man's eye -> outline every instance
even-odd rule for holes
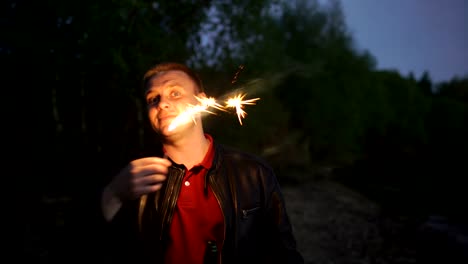
[[[177,97],[181,95],[182,94],[178,91],[172,91],[171,94],[172,97]]]
[[[147,99],[147,105],[149,106],[158,105],[160,101],[160,97],[159,95],[157,96],[151,97]]]

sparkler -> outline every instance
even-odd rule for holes
[[[222,106],[218,104],[214,98],[202,98],[195,96],[195,97],[199,102],[199,104],[195,105],[188,105],[185,110],[185,111],[179,114],[171,123],[168,128],[169,131],[171,131],[181,124],[188,123],[191,119],[194,123],[196,122],[195,117],[196,114],[204,112],[214,114],[213,112],[207,110],[209,106],[218,109],[222,109]]]
[[[206,113],[215,114],[213,112],[206,110],[211,107],[212,108],[223,111],[228,111],[228,109],[233,108],[235,109],[240,125],[242,125],[242,118],[245,118],[247,112],[243,109],[245,105],[254,105],[256,101],[261,98],[258,98],[243,100],[247,93],[240,93],[227,99],[224,106],[218,103],[215,98],[211,97],[207,98],[202,98],[195,96],[199,103],[200,104],[194,105],[188,105],[185,111],[179,114],[172,122],[169,126],[168,130],[171,131],[175,129],[179,125],[192,121],[196,124],[195,115],[202,113]],[[243,71],[245,67],[244,65],[240,65],[231,82],[231,84],[236,84],[239,74]]]
[[[243,100],[246,94],[240,94],[236,96],[231,98],[229,98],[226,102],[226,106],[229,107],[235,108],[240,123],[242,126],[242,119],[240,118],[245,118],[246,113],[243,109],[244,105],[252,105],[256,103],[254,102],[258,100],[261,98],[256,98],[247,100]]]
[[[195,115],[201,113],[205,113],[216,114],[213,112],[208,110],[209,107],[219,110],[224,111],[228,111],[229,108],[234,108],[238,117],[239,122],[242,126],[242,118],[245,118],[246,113],[247,112],[243,109],[245,105],[254,105],[256,101],[261,98],[258,98],[243,100],[246,95],[247,94],[243,93],[228,98],[225,102],[224,106],[218,103],[215,98],[211,97],[207,98],[202,98],[195,96],[195,98],[200,102],[196,105],[187,105],[186,110],[179,114],[171,123],[168,128],[169,132],[173,130],[179,125],[187,123],[191,121],[196,122]]]

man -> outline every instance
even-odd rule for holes
[[[303,258],[297,250],[295,240],[280,188],[274,173],[270,167],[259,158],[219,144],[208,134],[204,132],[200,115],[194,116],[194,120],[170,129],[171,122],[190,105],[197,105],[197,97],[206,97],[201,81],[194,72],[183,64],[173,63],[161,63],[148,70],[143,79],[149,120],[162,145],[161,155],[134,159],[111,180],[102,193],[101,208],[113,241],[112,255],[130,257],[133,264],[138,259],[147,263],[303,263]]]

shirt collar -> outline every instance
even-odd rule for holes
[[[212,168],[211,167],[213,162],[214,154],[214,147],[213,140],[212,136],[206,133],[205,134],[205,138],[207,138],[209,142],[209,145],[207,153],[206,153],[204,158],[201,163],[196,166],[202,166],[206,169]]]
[[[193,167],[203,166],[205,169],[210,169],[212,165],[214,158],[214,148],[213,139],[211,135],[206,133],[204,135],[207,140],[208,138],[209,143],[208,150],[205,155],[204,159],[198,164]],[[166,152],[163,146],[163,152],[165,156],[166,154]]]

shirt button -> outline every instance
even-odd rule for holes
[[[189,186],[190,184],[190,182],[189,181],[185,181],[184,185],[185,183],[185,186]]]

